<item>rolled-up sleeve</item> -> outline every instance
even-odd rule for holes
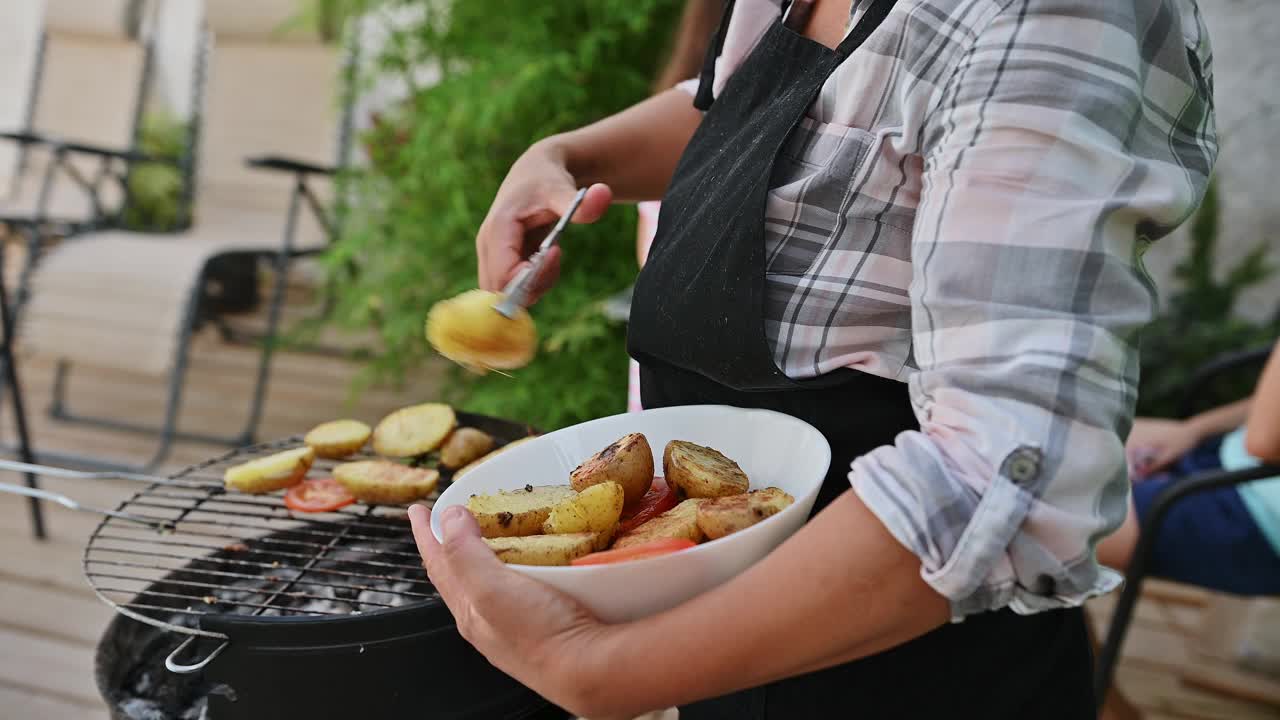
[[[937,102],[923,126],[923,185],[912,237],[912,354],[917,369],[908,384],[920,428],[854,461],[849,477],[856,492],[898,540],[921,558],[923,579],[951,602],[953,618],[1005,606],[1023,614],[1075,604],[1118,585],[1119,576],[1097,564],[1093,546],[1123,521],[1129,490],[1123,448],[1136,399],[1138,334],[1154,313],[1155,290],[1141,266],[1141,250],[1182,222],[1200,201],[1216,151],[1209,81],[1199,61],[1208,44],[1191,44],[1174,28],[1165,40],[1126,33],[1083,12],[1053,12],[1072,3],[1014,2],[992,17],[937,94]]]

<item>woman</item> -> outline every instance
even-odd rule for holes
[[[541,141],[515,162],[477,236],[481,287],[497,290],[525,262],[525,233],[553,222],[580,185],[590,189],[574,220],[591,223],[615,200],[663,199],[657,236],[635,289],[627,347],[641,365],[644,407],[705,403],[771,408],[809,421],[830,440],[834,458],[812,519],[782,546],[732,581],[655,617],[605,626],[568,598],[503,566],[484,545],[465,510],[442,515],[443,544],[431,537],[424,507],[410,513],[429,573],[468,639],[495,665],[567,709],[592,718],[629,717],[654,708],[681,706],[681,718],[933,717],[1040,718],[1093,716],[1089,649],[1079,604],[1119,582],[1094,560],[1094,543],[1122,522],[1128,487],[1121,439],[1129,426],[1136,380],[1135,335],[1154,307],[1151,289],[1137,259],[1142,248],[1186,217],[1199,199],[1215,155],[1204,30],[1190,0],[827,0],[782,9],[773,0],[730,1],[699,83],[668,91],[590,126]]]

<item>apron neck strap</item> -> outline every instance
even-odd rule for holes
[[[896,0],[861,0],[868,5],[867,9],[856,25],[834,50],[841,62],[854,52],[881,24],[895,5]]]
[[[723,13],[712,40],[707,49],[700,73],[698,89],[693,102],[694,107],[702,111],[708,110],[714,101],[714,92],[715,64],[721,53],[736,0],[725,0]],[[854,52],[880,25],[895,5],[896,0],[861,0],[869,3],[867,10],[854,28],[849,32],[835,49],[836,55],[841,62]],[[782,10],[784,16],[790,3],[785,0]]]
[[[694,99],[694,107],[703,111],[708,110],[714,101],[713,91],[715,68],[717,59],[721,53],[736,0],[725,0],[723,13],[712,40],[707,49],[700,75],[698,89]]]

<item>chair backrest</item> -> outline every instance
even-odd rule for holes
[[[284,155],[322,164],[337,163],[340,120],[340,51],[336,48],[319,44],[274,41],[268,38],[217,37],[213,41],[198,153],[196,205],[214,202],[223,205],[269,209],[283,208],[291,185],[289,176],[246,168],[245,157],[266,154]]]
[[[67,0],[50,0],[44,26],[44,46],[32,125],[37,132],[87,143],[118,147],[132,147],[144,97],[148,57],[145,46],[132,37],[122,9],[118,7],[119,15],[103,12],[108,6],[120,6],[121,2],[84,3]]]

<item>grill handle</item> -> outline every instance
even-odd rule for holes
[[[140,524],[150,527],[156,530],[170,530],[175,527],[172,521],[141,516],[121,511],[91,506],[80,503],[65,495],[46,490],[6,483],[0,483],[0,492],[6,492],[50,501],[72,510],[93,513]]]
[[[176,658],[190,646],[199,637],[192,635],[185,640],[165,658],[165,667],[170,671],[177,674],[188,674],[200,671],[224,651],[229,644],[230,640],[225,640],[202,660],[193,664],[180,664]]]

